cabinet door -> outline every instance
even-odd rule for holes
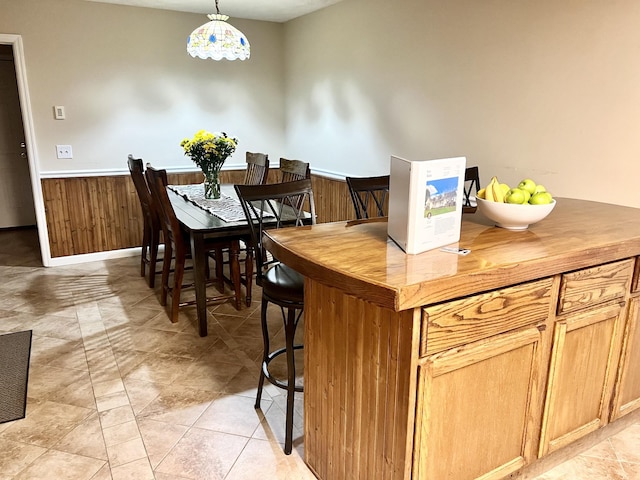
[[[539,454],[541,456],[558,449],[607,424],[609,404],[611,399],[620,350],[622,312],[625,311],[619,303],[609,306],[563,317],[556,322],[549,375]]]
[[[540,377],[542,332],[533,326],[522,330],[502,334],[492,338],[431,355],[421,360],[419,370],[419,383],[414,454],[413,478],[424,480],[459,479],[499,479],[520,468],[532,459],[535,419],[540,413],[536,381]]]
[[[612,421],[640,407],[640,325],[640,297],[636,297],[631,300],[629,310],[621,360],[619,380],[614,402],[614,408],[612,414]]]

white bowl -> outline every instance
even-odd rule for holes
[[[511,230],[523,230],[527,229],[529,225],[540,221],[546,217],[552,211],[556,204],[555,199],[549,204],[539,205],[502,203],[485,200],[478,198],[477,203],[478,210],[485,216],[496,223],[497,226]]]

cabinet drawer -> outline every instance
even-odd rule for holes
[[[560,288],[558,307],[558,314],[571,312],[590,307],[612,300],[624,297],[630,286],[634,265],[633,258],[621,261],[597,266],[569,273],[563,275]]]
[[[549,278],[506,288],[423,308],[422,315],[420,355],[425,356],[479,340],[544,320],[549,315],[552,279]]]

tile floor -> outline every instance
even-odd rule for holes
[[[229,304],[209,308],[209,337],[201,338],[197,334],[193,308],[183,309],[179,323],[171,325],[156,296],[140,276],[137,257],[50,268],[40,267],[37,237],[33,230],[0,231],[0,333],[33,329],[33,338],[26,419],[0,424],[0,480],[101,480],[310,479],[314,478],[303,462],[302,421],[302,397],[297,400],[293,453],[288,457],[281,452],[284,435],[284,394],[270,384],[266,388],[261,411],[253,408],[261,346],[258,302],[238,313]],[[541,480],[576,479],[640,479],[640,423],[635,424],[537,478]]]

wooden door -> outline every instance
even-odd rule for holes
[[[611,421],[615,420],[628,413],[640,408],[640,297],[635,297],[630,301],[621,359],[619,379],[614,401],[614,406]]]
[[[459,479],[500,479],[522,467],[534,458],[537,438],[536,429],[541,410],[538,391],[543,355],[541,328],[530,327],[432,355],[422,360],[419,370],[419,379],[413,478],[423,480]]]
[[[0,228],[36,225],[35,212],[28,160],[26,155],[25,140],[12,50],[11,45],[0,45]]]
[[[621,330],[624,303],[622,302],[558,318],[555,327],[553,344],[539,455],[541,456],[556,450],[605,425],[608,419],[610,403],[620,350]]]

